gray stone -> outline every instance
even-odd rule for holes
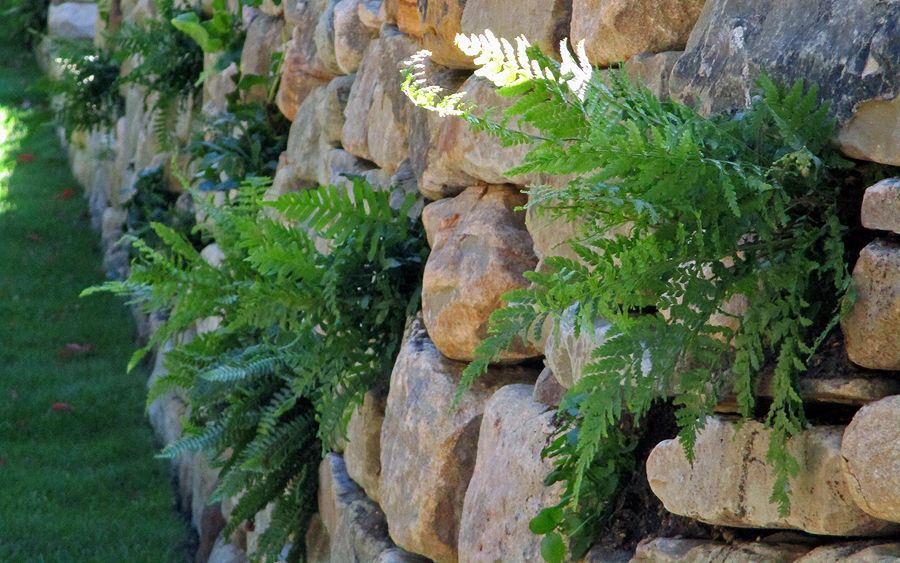
[[[849,127],[848,132],[840,131],[837,138],[851,156],[887,163],[900,164],[900,144],[896,143],[900,103],[892,102],[900,92],[900,35],[897,31],[900,18],[900,3],[877,0],[811,0],[799,3],[776,0],[708,0],[692,32],[684,54],[674,66],[669,87],[674,99],[697,102],[702,112],[717,112],[748,106],[756,75],[764,71],[777,81],[788,85],[801,78],[820,87],[820,98],[828,102],[841,127]]]
[[[247,563],[248,560],[246,554],[237,546],[229,542],[224,536],[220,534],[214,544],[208,559],[206,563]]]
[[[881,181],[866,189],[863,199],[861,214],[861,220],[864,227],[871,229],[891,231],[900,235],[900,178],[890,178]]]
[[[493,368],[460,396],[458,408],[451,408],[465,364],[447,359],[440,354],[426,334],[421,320],[415,320],[408,329],[393,371],[381,439],[381,457],[382,475],[381,504],[387,517],[391,536],[398,546],[440,562],[458,560],[457,541],[465,494],[475,465],[478,436],[485,404],[495,391],[506,384],[533,380],[536,374],[520,368]]]
[[[790,563],[803,556],[810,550],[809,546],[794,544],[774,544],[758,542],[738,542],[730,544],[706,540],[655,538],[656,539],[642,541],[638,546],[634,557],[630,563],[674,563],[688,561],[692,563],[745,563],[749,562],[770,563]]]
[[[592,352],[605,341],[605,336],[611,327],[607,321],[599,320],[595,323],[593,331],[583,329],[576,332],[576,306],[572,306],[564,312],[559,320],[548,320],[544,327],[548,329],[548,335],[543,343],[546,364],[562,387],[569,389],[582,377],[584,368],[593,361]],[[649,370],[649,359],[645,359],[644,368]]]
[[[334,75],[342,74],[341,70],[337,63],[335,52],[334,8],[338,0],[328,0],[325,9],[322,13],[318,21],[314,31],[314,36],[317,58],[328,72]]]
[[[424,557],[414,554],[412,554],[399,548],[391,548],[381,553],[372,563],[429,563],[430,560]]]
[[[668,511],[716,525],[742,527],[794,529],[822,535],[843,535],[876,536],[896,533],[900,527],[872,517],[853,504],[849,485],[844,476],[840,447],[842,428],[835,426],[814,426],[789,441],[788,448],[801,467],[799,475],[791,481],[791,509],[788,515],[780,515],[777,505],[768,501],[776,478],[772,467],[766,462],[770,431],[756,421],[747,421],[739,425],[721,418],[709,417],[695,444],[693,464],[688,461],[679,440],[664,440],[652,450],[646,465],[647,475],[651,489]]]
[[[856,298],[851,310],[841,321],[847,353],[851,361],[865,368],[887,370],[900,370],[900,293],[900,244],[887,240],[875,240],[863,248],[853,271],[853,282]]]
[[[547,488],[542,481],[553,469],[552,460],[542,459],[541,454],[554,430],[553,422],[554,412],[532,398],[533,386],[517,384],[500,388],[486,404],[480,429],[475,467],[465,497],[459,535],[459,558],[463,561],[536,561],[540,559],[541,536],[533,534],[528,527],[529,521],[543,508],[558,503],[562,490],[560,484]]]
[[[96,23],[98,16],[97,4],[92,3],[70,2],[50,5],[47,18],[48,26],[48,35],[63,39],[93,39],[96,32]]]
[[[683,48],[706,0],[573,0],[571,34],[573,45],[583,40],[588,58],[594,65],[605,66],[625,61],[640,53],[676,50]]]
[[[566,389],[558,382],[550,368],[545,367],[541,372],[534,386],[533,398],[535,401],[549,406],[556,407],[560,405],[566,393]]]
[[[431,250],[423,275],[422,300],[424,322],[435,345],[447,357],[458,360],[471,361],[476,347],[486,338],[490,314],[502,305],[501,297],[508,291],[527,287],[528,283],[523,274],[534,269],[537,262],[533,252],[531,239],[524,227],[524,214],[515,209],[525,203],[526,197],[511,186],[481,186],[467,189],[457,197],[436,201],[425,207],[422,218]],[[515,361],[540,355],[531,345],[520,342],[502,354],[501,361]]]
[[[900,394],[867,405],[858,411],[844,432],[841,448],[846,476],[851,497],[862,510],[874,517],[900,523]]]

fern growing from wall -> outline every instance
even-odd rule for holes
[[[562,405],[564,439],[546,450],[556,461],[555,479],[567,482],[563,502],[541,513],[531,527],[545,536],[546,557],[559,561],[565,552],[559,531],[569,536],[577,557],[586,550],[616,491],[619,478],[633,463],[621,427],[624,420],[639,426],[653,403],[671,398],[675,405],[680,438],[689,459],[698,434],[724,388],[733,388],[745,417],[755,416],[754,380],[766,366],[773,366],[773,401],[762,416],[773,432],[768,457],[777,477],[771,498],[783,512],[789,511],[790,485],[799,468],[786,443],[804,427],[803,405],[794,382],[824,337],[836,325],[849,282],[836,206],[839,185],[834,172],[848,165],[829,146],[833,125],[825,108],[818,105],[816,89],[799,83],[785,89],[760,76],[758,93],[749,107],[736,114],[704,117],[688,106],[658,99],[618,70],[593,70],[580,47],[574,56],[565,44],[560,64],[519,39],[515,45],[488,34],[458,38],[458,45],[483,66],[475,73],[492,81],[500,93],[516,100],[497,122],[476,107],[425,83],[418,73],[423,52],[411,63],[403,89],[417,105],[467,120],[475,129],[497,137],[505,144],[532,144],[531,150],[513,173],[543,172],[561,178],[558,186],[531,186],[528,205],[559,220],[578,222],[578,235],[571,243],[579,259],[548,258],[545,271],[528,274],[532,287],[504,296],[509,305],[492,314],[490,333],[464,374],[463,386],[469,385],[519,336],[537,338],[543,322],[558,322],[565,310],[575,310],[577,330],[593,330],[596,320],[607,319],[612,326]],[[748,302],[747,312],[737,312],[727,305],[737,298]]]
[[[315,506],[317,468],[322,455],[344,434],[348,420],[369,389],[387,382],[407,318],[417,310],[422,272],[427,251],[419,222],[408,217],[415,200],[411,195],[400,209],[390,207],[390,192],[378,191],[357,178],[350,189],[329,186],[287,195],[266,204],[279,212],[280,221],[261,216],[264,180],[247,179],[232,202],[217,208],[198,196],[195,201],[209,219],[199,225],[204,239],[216,241],[225,257],[217,267],[207,263],[184,236],[157,222],[152,228],[166,246],[159,250],[138,239],[132,242],[140,253],[126,282],[111,282],[85,292],[107,291],[127,296],[146,312],[163,311],[168,315],[147,346],[135,354],[132,365],[151,349],[167,341],[180,342],[165,358],[168,373],[152,385],[149,401],[173,389],[187,394],[192,410],[184,438],[168,446],[163,454],[172,456],[202,450],[221,471],[215,499],[239,496],[226,532],[252,517],[273,502],[273,521],[260,540],[260,556],[273,561],[289,539],[293,542],[292,561],[303,554],[304,527]],[[218,317],[221,325],[186,342],[182,335],[190,333],[198,321]]]

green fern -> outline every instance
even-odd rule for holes
[[[767,363],[774,362],[773,400],[765,420],[773,432],[768,458],[778,478],[771,497],[785,514],[789,509],[790,480],[799,469],[786,444],[806,423],[794,380],[827,331],[835,326],[848,281],[840,223],[836,211],[839,183],[834,173],[847,165],[828,146],[833,126],[814,89],[800,82],[785,90],[762,75],[758,95],[748,109],[735,115],[703,117],[687,106],[658,99],[617,70],[594,71],[580,46],[574,55],[564,43],[559,64],[519,39],[515,46],[488,34],[458,38],[460,47],[483,66],[477,71],[515,101],[499,121],[462,100],[462,93],[447,95],[422,81],[419,56],[407,71],[404,90],[414,102],[434,111],[459,116],[507,144],[529,142],[532,148],[511,174],[536,172],[573,178],[562,187],[531,186],[529,206],[542,213],[581,224],[572,245],[580,261],[549,257],[545,272],[528,274],[532,288],[505,296],[510,306],[492,314],[490,337],[483,342],[461,380],[466,387],[517,337],[535,336],[544,320],[558,321],[564,311],[575,311],[576,325],[586,329],[602,318],[613,325],[569,395],[566,428],[578,433],[574,444],[548,449],[565,475],[566,491],[557,528],[570,534],[572,546],[584,547],[584,528],[563,523],[570,518],[594,520],[605,514],[620,471],[631,462],[608,451],[622,448],[617,428],[626,417],[638,426],[653,404],[672,396],[684,451],[692,459],[694,441],[726,384],[733,385],[745,417],[753,414],[755,379]],[[738,295],[748,299],[749,309],[736,331],[711,320],[714,315],[728,315],[722,305]],[[604,479],[589,479],[591,470],[610,457],[614,468]],[[584,506],[585,494],[601,506]]]

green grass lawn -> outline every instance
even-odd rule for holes
[[[122,305],[106,295],[79,300],[81,290],[102,280],[101,257],[85,213],[86,206],[51,127],[28,119],[40,105],[26,88],[40,77],[32,55],[21,45],[0,44],[0,562],[39,561],[156,562],[186,560],[188,531],[185,521],[176,513],[174,493],[165,461],[155,459],[156,445],[144,416],[145,374],[125,374],[125,366],[133,346],[133,323]],[[60,358],[60,350],[73,343],[91,345],[92,351]]]

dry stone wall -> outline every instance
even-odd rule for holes
[[[425,270],[422,314],[409,326],[387,389],[373,390],[351,420],[343,453],[329,453],[321,463],[318,509],[306,535],[310,562],[539,561],[539,539],[528,532],[528,520],[559,493],[541,484],[550,467],[539,455],[553,429],[553,409],[577,379],[608,325],[577,333],[566,319],[537,342],[522,342],[451,408],[459,378],[504,291],[525,286],[524,272],[538,268],[545,256],[572,255],[565,242],[574,229],[516,209],[527,201],[525,185],[559,179],[509,176],[505,172],[522,158],[523,148],[505,148],[457,120],[439,118],[413,106],[400,91],[402,61],[424,46],[434,53],[429,73],[434,81],[485,107],[507,104],[471,72],[474,63],[453,45],[454,34],[489,29],[506,38],[521,34],[553,53],[562,37],[584,42],[590,61],[602,67],[629,61],[628,72],[661,96],[691,102],[707,112],[739,109],[749,103],[752,78],[762,68],[782,82],[802,78],[818,84],[841,124],[835,142],[851,158],[900,165],[900,3],[881,0],[553,0],[549,2],[482,0],[266,0],[259,10],[245,10],[247,37],[240,63],[206,76],[200,101],[183,106],[176,133],[183,142],[197,126],[199,116],[223,110],[235,73],[265,74],[273,52],[285,54],[276,104],[293,125],[268,197],[323,183],[342,183],[344,173],[361,174],[377,185],[398,185],[427,199],[422,217],[432,251]],[[879,181],[864,193],[860,223],[870,241],[852,261],[857,302],[842,324],[849,364],[800,380],[801,393],[822,412],[843,412],[842,424],[814,424],[790,445],[800,464],[791,514],[782,516],[768,500],[773,476],[765,464],[768,431],[758,423],[736,424],[732,399],[725,396],[698,439],[695,462],[689,464],[679,443],[668,439],[654,447],[644,468],[650,487],[667,511],[727,529],[702,539],[648,537],[632,552],[592,549],[586,561],[749,561],[858,562],[900,560],[900,203],[900,178]],[[128,271],[128,252],[118,244],[137,172],[170,161],[157,144],[141,90],[126,87],[124,115],[110,131],[74,134],[67,142],[74,174],[85,187],[94,226],[101,232],[106,270],[115,277]],[[199,561],[245,562],[268,519],[266,512],[228,538],[219,534],[233,503],[207,504],[217,476],[201,458],[187,456],[172,462],[183,504],[200,536]],[[92,2],[52,2],[48,33],[62,38],[96,38],[98,10]],[[163,444],[176,440],[189,405],[184,397],[169,393],[150,406],[149,418]],[[125,21],[156,17],[152,1],[122,0]],[[154,319],[138,318],[144,339],[154,329]],[[751,542],[728,529],[761,529]],[[162,374],[162,347],[151,380]],[[203,254],[215,265],[217,250],[212,245]],[[46,69],[55,72],[44,48]]]

